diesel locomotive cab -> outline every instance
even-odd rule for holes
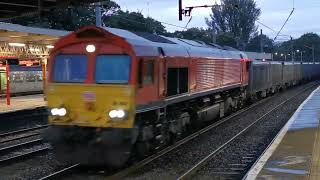
[[[113,166],[122,165],[127,159],[136,134],[133,128],[135,113],[135,79],[131,72],[135,72],[135,56],[121,39],[114,41],[114,37],[110,34],[98,32],[96,27],[93,31],[89,28],[65,37],[65,41],[59,41],[51,55],[49,67],[49,81],[46,94],[48,102],[50,127],[45,134],[46,139],[50,141],[56,151],[58,158],[68,162],[88,164],[105,164]],[[97,35],[96,39],[91,37],[89,41],[86,34]]]
[[[97,55],[95,61],[95,67],[91,70],[88,68],[88,58],[86,55],[70,54],[59,54],[54,58],[53,67],[53,78],[48,90],[48,100],[51,114],[50,119],[50,123],[62,125],[73,123],[73,125],[89,127],[116,127],[123,128],[126,123],[126,127],[132,127],[134,112],[131,101],[134,94],[132,86],[128,84],[130,75],[131,59],[129,55]],[[90,71],[95,75],[92,83],[87,83],[87,77]],[[82,108],[78,105],[82,103]],[[55,94],[50,95],[51,91]]]

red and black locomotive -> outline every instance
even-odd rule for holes
[[[46,133],[47,138],[56,150],[58,156],[63,156],[65,160],[82,163],[105,164],[112,166],[120,166],[124,164],[133,152],[143,156],[170,143],[184,134],[188,133],[188,129],[222,117],[242,107],[248,99],[264,97],[285,87],[290,86],[319,75],[319,64],[311,64],[251,61],[244,52],[234,50],[232,51],[198,41],[166,37],[148,33],[130,32],[125,30],[110,28],[101,28],[90,26],[81,29],[59,40],[51,53],[49,64],[49,80],[46,94],[50,111],[49,122],[51,126]]]

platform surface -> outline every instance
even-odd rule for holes
[[[0,114],[3,113],[13,112],[16,111],[28,109],[32,109],[40,107],[43,107],[47,105],[45,101],[44,100],[43,94],[38,94],[40,95],[32,95],[13,97],[11,99],[11,104],[10,106],[6,105],[6,99],[2,97],[0,99]]]
[[[246,179],[272,179],[270,180],[277,179],[306,179],[311,180],[320,179],[320,129],[319,125],[320,111],[320,87],[318,87],[300,106],[288,122],[282,129],[272,143],[247,174]]]

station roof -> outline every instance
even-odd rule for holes
[[[48,45],[50,44],[54,44],[59,38],[60,37],[65,35],[69,33],[69,31],[56,30],[52,29],[40,28],[31,27],[19,25],[18,24],[2,23],[0,21],[0,42],[8,42],[21,43],[42,44]]]
[[[4,23],[0,23],[0,59],[4,57],[17,57],[23,59],[21,60],[28,59],[33,59],[44,58],[48,57],[49,51],[49,45],[53,45],[61,36],[67,35],[70,31],[55,30],[53,29],[39,28],[24,26],[16,24]],[[10,43],[16,43],[16,46],[11,45],[10,47]],[[18,43],[22,47],[17,47]]]
[[[47,11],[53,8],[60,6],[66,6],[76,4],[82,4],[91,3],[99,1],[100,0],[23,0],[25,1],[17,0],[0,0],[0,21],[3,21],[12,18],[16,17],[23,16],[38,14],[43,11]]]

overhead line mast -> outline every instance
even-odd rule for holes
[[[179,0],[179,21],[182,21],[183,14],[185,16],[191,16],[191,11],[195,8],[204,8],[215,7],[219,5],[209,5],[195,6],[185,7],[185,9],[183,9],[182,4],[182,0]]]

